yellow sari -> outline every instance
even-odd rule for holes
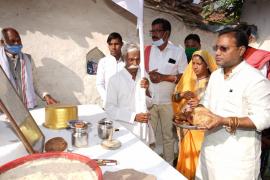
[[[179,143],[179,150],[177,166],[177,170],[189,179],[194,179],[199,155],[201,147],[202,142],[204,137],[204,132],[197,130],[187,130],[183,138]],[[209,78],[205,78],[200,80],[198,80],[192,68],[192,61],[191,61],[184,72],[182,76],[175,89],[175,93],[178,93],[186,91],[191,91],[195,93],[199,99],[202,97],[205,91]],[[212,72],[217,69],[217,64],[216,66],[215,60],[208,52],[203,50],[200,50],[193,53],[193,56],[197,55],[201,56],[206,63],[211,73]],[[175,114],[179,114],[187,103],[187,99],[183,99],[179,102],[173,102],[173,108]]]

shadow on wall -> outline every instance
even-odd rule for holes
[[[108,48],[104,37],[113,31],[119,32],[123,35],[123,39],[126,39],[126,34],[130,34],[131,29],[134,29],[134,35],[136,32],[135,28],[131,25],[136,23],[136,18],[115,4],[110,0],[61,0],[57,1],[53,0],[44,0],[40,1],[28,0],[20,0],[6,1],[0,0],[0,29],[4,27],[13,27],[19,31],[24,43],[29,49],[37,64],[43,64],[43,66],[36,68],[41,82],[46,82],[49,91],[60,103],[63,99],[73,103],[93,103],[100,101],[94,84],[95,77],[86,76],[85,68],[85,64],[80,64],[76,60],[76,68],[69,67],[66,62],[70,64],[75,61],[74,57],[79,57],[75,60],[85,58],[86,52],[96,46],[102,49]],[[25,43],[28,35],[31,42]],[[56,82],[59,78],[62,81]],[[70,71],[71,68],[75,73]]]
[[[54,89],[54,87],[45,87],[42,85],[42,81],[47,82],[48,86],[53,86],[53,85],[57,86],[55,88],[63,89],[60,91],[54,90],[54,93],[48,92],[61,103],[66,104],[80,104],[79,100],[76,98],[75,93],[83,93],[84,89],[84,86],[82,81],[81,78],[72,71],[67,67],[66,66],[61,64],[56,60],[49,58],[44,58],[40,61],[42,61],[43,66],[37,67],[37,73],[38,71],[37,78],[40,83],[39,85],[42,90],[50,89]],[[45,74],[48,74],[48,76],[41,76]],[[68,99],[68,101],[63,101],[63,99]],[[53,71],[52,70],[52,69],[58,69]],[[69,98],[64,98],[67,97]]]
[[[1,22],[0,27],[12,27],[17,28],[21,35],[25,35],[29,31],[34,33],[38,32],[51,37],[57,37],[63,39],[73,39],[79,46],[88,48],[89,44],[85,38],[94,38],[92,34],[94,32],[102,34],[107,34],[113,31],[119,31],[123,30],[123,27],[112,25],[112,19],[116,19],[120,15],[134,23],[136,23],[136,18],[123,10],[111,1],[105,0],[100,1],[82,0],[62,0],[58,1],[50,0],[39,1],[19,0],[13,1],[0,1],[0,15],[1,13],[0,22]],[[117,27],[114,29],[111,27]]]

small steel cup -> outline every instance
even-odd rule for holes
[[[105,118],[99,121],[98,122],[98,128],[97,126],[98,131],[98,135],[100,139],[108,139],[111,135],[112,137],[113,129],[114,131],[113,126],[113,121],[109,120]]]

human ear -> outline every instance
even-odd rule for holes
[[[168,31],[165,31],[163,35],[163,39],[167,39],[168,37]]]
[[[240,48],[239,46],[240,52],[240,53],[241,58],[244,54],[246,50],[246,47],[245,46],[241,46]]]

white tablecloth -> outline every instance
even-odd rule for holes
[[[73,153],[78,153],[93,159],[115,159],[118,161],[118,165],[114,166],[102,166],[101,168],[103,172],[108,171],[114,171],[127,168],[132,168],[136,170],[155,175],[160,180],[175,180],[187,179],[182,175],[136,137],[129,131],[119,124],[115,122],[114,126],[119,128],[120,130],[114,134],[113,138],[121,141],[122,145],[120,149],[114,150],[107,150],[101,147],[100,142],[102,141],[98,138],[97,131],[97,121],[107,116],[100,107],[96,105],[80,105],[78,111],[80,120],[84,120],[92,123],[89,134],[89,146],[86,148],[75,148],[71,146],[71,130],[53,130],[43,127],[42,125],[45,120],[44,109],[40,109],[32,110],[31,113],[45,136],[45,141],[51,138],[58,136],[63,137],[68,143],[70,148],[74,149]],[[0,165],[1,165],[15,159],[28,154],[23,145],[9,127],[8,123],[3,121],[4,117],[3,114],[0,118]]]

